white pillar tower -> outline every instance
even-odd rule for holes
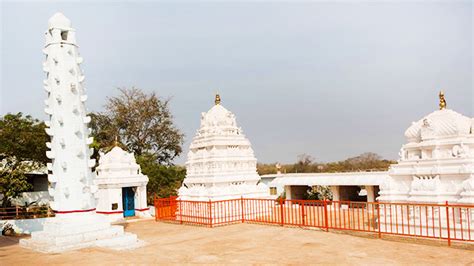
[[[92,141],[87,126],[91,118],[86,116],[85,102],[87,98],[82,83],[84,78],[79,66],[83,59],[78,54],[78,50],[75,39],[75,32],[71,27],[70,21],[61,13],[56,13],[49,21],[44,52],[47,56],[43,66],[47,76],[44,86],[48,94],[45,111],[49,115],[50,121],[46,121],[47,129],[47,134],[51,136],[51,141],[46,144],[49,149],[46,156],[52,161],[48,165],[48,170],[52,172],[48,177],[50,184],[49,193],[55,198],[50,207],[56,212],[56,217],[47,219],[43,225],[43,231],[32,232],[30,239],[21,239],[19,245],[43,252],[59,252],[95,246],[106,247],[117,249],[128,249],[135,248],[141,245],[136,235],[125,233],[122,226],[111,226],[109,220],[95,213],[96,203],[94,195],[98,190],[93,181],[94,176],[90,168],[96,163],[89,158],[92,152],[88,146]]]
[[[50,207],[59,215],[68,213],[94,211],[95,205],[95,199],[93,193],[97,193],[97,188],[93,183],[91,167],[95,165],[95,160],[90,159],[92,152],[88,145],[92,143],[92,138],[89,138],[89,130],[87,126],[91,119],[87,115],[85,104],[87,98],[83,84],[84,78],[80,66],[83,60],[79,55],[78,49],[75,38],[75,30],[71,28],[71,23],[62,13],[56,13],[49,21],[49,26],[46,32],[46,43],[43,51],[47,56],[42,66],[47,76],[44,82],[44,87],[48,94],[45,111],[49,116],[50,120],[46,122],[47,126],[47,134],[51,136],[51,142],[47,143],[48,150],[47,157],[52,160],[47,169],[53,173],[47,177],[51,185],[49,192],[54,199]]]

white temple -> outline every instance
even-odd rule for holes
[[[148,182],[148,177],[142,174],[140,167],[136,162],[134,155],[125,151],[117,145],[106,154],[102,154],[99,161],[99,165],[96,170],[96,177],[95,182],[98,186],[98,201],[96,213],[105,215],[110,221],[121,221],[125,217],[135,216],[142,217],[151,217],[147,203],[147,199],[146,186]]]
[[[420,202],[443,203],[447,201],[451,203],[465,203],[474,204],[474,118],[467,117],[447,108],[444,93],[440,92],[440,109],[415,122],[406,130],[405,135],[408,143],[402,146],[398,163],[390,167],[388,180],[381,187],[379,201],[384,202]]]
[[[42,68],[46,73],[44,87],[48,94],[45,111],[49,116],[46,132],[51,136],[51,141],[47,143],[48,150],[47,157],[52,160],[48,165],[48,169],[51,173],[48,177],[50,184],[49,193],[54,199],[50,206],[57,216],[44,222],[43,231],[32,232],[30,239],[22,239],[19,245],[44,252],[57,252],[93,246],[109,247],[119,249],[133,248],[139,245],[136,235],[124,233],[122,226],[111,226],[107,219],[95,213],[97,193],[98,189],[94,183],[91,168],[96,162],[90,159],[92,152],[89,146],[93,140],[89,137],[90,129],[86,126],[90,122],[85,105],[87,98],[83,84],[84,78],[80,66],[83,60],[79,55],[75,37],[75,30],[71,28],[71,23],[63,14],[57,13],[49,19],[49,26],[46,32],[46,44],[43,52],[47,55]]]
[[[216,94],[215,105],[206,113],[202,113],[200,126],[190,146],[186,168],[187,172],[183,184],[178,193],[180,200],[209,201],[240,198],[255,198],[268,196],[268,188],[262,183],[260,183],[260,177],[257,173],[256,168],[257,161],[255,157],[249,141],[243,133],[241,128],[237,126],[235,115],[220,104],[220,96]]]

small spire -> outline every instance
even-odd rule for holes
[[[444,96],[444,92],[441,90],[439,93],[439,109],[441,110],[446,109],[447,106],[446,101]]]
[[[215,105],[219,105],[221,103],[221,99],[219,93],[216,93],[215,98]]]
[[[50,29],[54,28],[65,29],[70,29],[71,27],[71,21],[65,16],[61,12],[57,12],[49,19],[48,24]]]
[[[113,145],[114,147],[118,147],[120,144],[118,140],[118,135],[116,135],[115,138]]]

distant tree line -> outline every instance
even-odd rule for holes
[[[148,202],[152,203],[154,194],[160,197],[167,197],[176,194],[186,175],[185,167],[173,165],[173,160],[182,153],[183,135],[175,125],[169,107],[169,99],[162,99],[154,93],[147,94],[137,88],[119,88],[117,96],[107,98],[104,112],[89,113],[92,119],[90,124],[92,137],[95,141],[90,145],[94,150],[93,158],[98,160],[100,156],[99,151],[106,152],[118,145],[128,152],[133,152],[144,174],[148,176],[149,182],[147,186]],[[11,199],[19,196],[23,192],[28,191],[33,187],[28,182],[27,174],[44,168],[49,160],[46,157],[46,143],[50,138],[45,132],[45,123],[31,117],[19,114],[7,114],[0,118],[0,196],[0,206],[5,207],[11,205]],[[305,154],[298,156],[297,163],[281,165],[281,172],[286,173],[333,172],[387,170],[390,164],[396,162],[382,159],[378,154],[368,152],[342,161],[327,163],[316,162],[312,157]],[[273,174],[277,172],[276,164],[257,164],[258,174]],[[311,192],[312,197],[327,197],[328,192],[323,189]]]
[[[383,159],[382,157],[375,153],[367,152],[358,156],[349,158],[345,160],[341,161],[325,163],[316,162],[314,158],[306,154],[299,155],[296,163],[290,164],[282,164],[280,171],[283,173],[300,173],[341,172],[364,171],[387,171],[390,165],[396,163],[395,161]],[[260,175],[277,173],[276,163],[272,164],[259,164],[257,166],[257,170]]]

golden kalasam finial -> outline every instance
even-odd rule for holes
[[[439,109],[441,110],[446,109],[447,104],[446,103],[445,96],[444,98],[444,93],[445,92],[441,91],[439,93]]]
[[[216,93],[215,98],[215,105],[219,105],[221,101],[221,99],[219,93]]]
[[[118,136],[116,134],[113,145],[115,147],[119,146],[119,144],[120,144],[118,140]]]

